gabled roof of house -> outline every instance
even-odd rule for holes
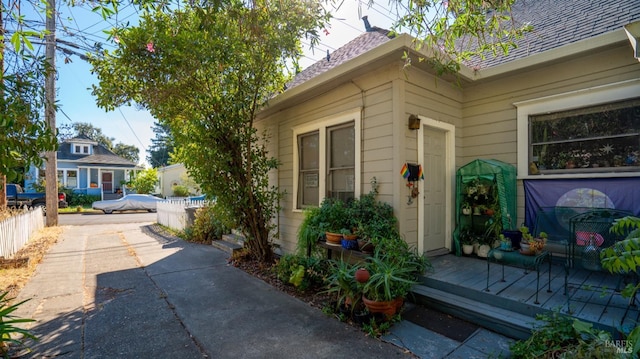
[[[624,25],[640,20],[640,0],[518,0],[512,8],[512,18],[520,24],[527,23],[531,24],[534,29],[517,42],[519,48],[510,50],[508,56],[498,56],[488,55],[485,60],[480,61],[477,59],[469,63],[469,67],[477,68],[488,68],[537,54],[620,29]],[[390,40],[394,37],[390,31],[373,27],[368,31],[341,47],[329,55],[327,59],[320,60],[299,73],[287,86],[287,90],[291,89],[359,56]]]
[[[95,144],[99,143],[88,136],[82,133],[75,137],[65,140],[65,142],[83,143],[87,143]]]
[[[117,155],[101,144],[84,135],[80,135],[75,138],[69,139],[60,144],[57,154],[57,159],[60,161],[70,161],[84,165],[91,165],[115,167],[132,168],[138,167],[136,166],[138,165],[130,161]],[[93,154],[77,154],[72,152],[72,143],[78,143],[79,142],[84,143],[91,142],[93,145]]]
[[[501,56],[495,57],[491,54],[481,61],[475,61],[467,65],[479,68],[487,68],[543,52],[620,29],[627,24],[640,20],[640,0],[519,0],[512,6],[512,19],[519,24],[527,23],[533,26],[533,31],[528,33],[517,42],[518,48],[510,50],[507,56]]]
[[[311,65],[295,76],[293,80],[286,85],[288,90],[303,83],[346,62],[388,41],[394,37],[391,31],[379,28],[374,26],[368,31],[341,47],[332,53],[328,54],[325,58]]]

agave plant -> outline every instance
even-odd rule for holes
[[[20,305],[26,302],[27,300],[14,304],[10,304],[11,299],[7,297],[9,292],[0,293],[0,354],[3,357],[7,357],[10,344],[21,345],[23,339],[28,338],[35,340],[38,339],[28,330],[17,327],[16,324],[26,323],[35,321],[32,319],[26,319],[16,318],[12,313],[18,309]],[[16,334],[22,337],[19,339],[15,338]]]

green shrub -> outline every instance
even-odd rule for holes
[[[93,202],[101,200],[100,195],[90,195],[82,193],[72,193],[71,195],[67,195],[67,201],[70,207],[79,206],[90,206]]]
[[[197,209],[193,225],[185,230],[181,236],[185,239],[192,242],[209,244],[214,240],[221,239],[223,234],[229,233],[230,231],[226,214],[223,213],[220,206],[212,205],[214,206],[205,207]]]
[[[309,257],[290,254],[286,254],[279,259],[274,267],[274,270],[279,280],[285,283],[295,286],[298,290],[303,291],[324,286],[328,268],[327,261],[314,257]]]
[[[190,194],[189,190],[186,186],[180,185],[176,185],[172,187],[173,195],[173,196],[178,197],[188,197]]]
[[[612,344],[611,335],[607,332],[594,329],[592,325],[574,318],[554,312],[550,315],[538,315],[537,319],[542,321],[542,324],[534,329],[532,335],[526,340],[517,341],[510,346],[511,357],[515,359],[524,358],[528,359],[541,358],[569,358],[573,359],[608,358],[617,357],[617,352],[619,348]]]
[[[317,255],[321,253],[316,246],[318,238],[326,231],[342,232],[341,230],[353,231],[362,238],[375,244],[384,240],[395,240],[402,241],[397,226],[397,220],[394,214],[392,205],[376,200],[377,192],[374,178],[372,182],[372,191],[365,195],[345,202],[338,199],[325,198],[319,207],[305,208],[303,220],[298,230],[298,242],[297,253],[301,255],[306,253],[309,246],[312,250],[313,255]]]

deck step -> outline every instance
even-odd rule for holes
[[[515,339],[525,339],[530,337],[532,329],[536,324],[536,318],[509,310],[501,308],[469,298],[422,285],[416,285],[413,289],[413,297],[417,304],[426,305],[432,308],[481,326],[496,332]]]
[[[236,234],[233,233],[229,234],[224,234],[221,240],[217,240],[212,242],[212,246],[213,246],[232,255],[234,252],[238,251],[243,248],[245,239],[243,236]]]

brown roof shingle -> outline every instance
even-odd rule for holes
[[[513,19],[519,24],[530,23],[534,29],[517,42],[518,48],[510,50],[508,55],[495,57],[489,54],[482,62],[477,59],[470,61],[467,65],[474,68],[487,68],[529,56],[619,29],[624,25],[640,20],[640,0],[518,0],[512,8]],[[292,81],[287,84],[287,89],[291,89],[360,55],[394,38],[388,30],[373,27],[372,31],[364,33],[342,47],[330,54],[329,61],[325,59],[317,62],[296,75]]]
[[[286,85],[288,90],[303,83],[362,54],[392,39],[395,36],[388,30],[381,29],[373,26],[371,30],[366,32],[338,49],[329,55],[329,59],[324,59],[317,62],[308,67],[295,76],[293,80]]]

